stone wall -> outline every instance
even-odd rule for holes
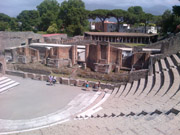
[[[139,69],[148,68],[149,61],[150,53],[134,53],[132,57],[132,63],[131,63],[133,66],[133,68],[137,69],[135,70]]]
[[[97,52],[97,46],[95,45],[89,45],[89,53],[88,57],[86,61],[87,63],[87,67],[92,68],[90,69],[94,69],[94,63],[95,63],[99,62],[97,60],[97,54],[100,52]],[[91,53],[92,53],[92,54],[91,55]]]
[[[77,46],[73,45],[75,46],[63,47],[56,47],[49,49],[51,50],[46,49],[45,53],[46,53],[45,55],[46,63],[48,66],[57,67],[66,66],[64,65],[69,66],[67,65],[71,66],[77,63]]]
[[[7,69],[6,74],[14,76],[17,76],[25,78],[29,78],[37,80],[46,81],[48,80],[48,75],[39,74],[29,73],[17,71],[12,71],[8,70]],[[81,87],[85,87],[85,83],[88,81],[86,80],[73,79],[61,77],[57,77],[57,83],[65,85],[71,85]],[[100,85],[102,89],[109,88],[107,89],[113,90],[115,87],[115,85],[111,84],[101,83]],[[98,82],[90,81],[89,82],[89,86],[93,88],[98,84]]]
[[[169,38],[165,39],[161,41],[159,41],[157,42],[146,46],[146,48],[150,48],[161,49],[161,53],[166,56],[171,55],[169,54],[178,53],[176,52],[180,51],[180,33],[175,34],[177,35],[172,36]]]
[[[6,62],[4,57],[2,56],[0,56],[0,76],[5,74],[6,66]]]
[[[53,43],[58,44],[62,43],[62,40],[67,39],[67,34],[61,34],[53,35],[52,33],[52,36],[48,36],[44,35],[44,41],[47,43]],[[50,33],[50,35],[51,35],[51,34]]]
[[[15,47],[23,45],[27,45],[33,40],[38,40],[40,42],[44,42],[42,35],[33,33],[34,32],[0,32],[0,48],[3,50],[8,48]]]
[[[28,46],[22,46],[24,47],[20,46],[22,47],[18,47],[11,49],[5,49],[5,56],[9,56],[7,57],[11,56],[12,57],[12,61],[18,63],[28,63],[33,62],[31,63],[38,62],[40,60],[39,51],[37,49],[31,48]]]

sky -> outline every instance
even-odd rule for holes
[[[122,9],[126,10],[128,7],[133,6],[141,6],[145,12],[154,14],[155,15],[159,15],[163,13],[166,9],[172,9],[172,6],[176,5],[180,5],[180,1],[176,0],[83,0],[86,6],[86,9],[92,10],[97,9]],[[40,4],[43,0],[1,0],[0,5],[0,13],[4,13],[12,17],[16,17],[21,11],[25,10],[29,10],[36,9],[36,6]],[[60,3],[64,0],[56,0]]]

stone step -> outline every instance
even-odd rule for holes
[[[129,91],[130,91],[131,87],[131,83],[127,83],[125,88],[123,92],[120,96],[126,96]]]
[[[16,82],[12,80],[10,81],[0,85],[0,88],[3,88],[4,87],[12,84]]]
[[[0,81],[2,81],[8,78],[6,77],[2,76],[4,77],[0,77]]]
[[[8,78],[6,79],[5,79],[1,81],[0,80],[0,85],[10,81],[12,80]]]
[[[125,86],[126,85],[121,85],[118,92],[115,96],[115,98],[119,98],[119,97],[124,90]]]
[[[20,84],[18,82],[14,82],[2,88],[0,88],[0,93],[6,91],[11,88],[16,86]]]
[[[129,92],[126,97],[127,99],[129,96],[133,96],[137,89],[139,84],[138,81],[134,81],[132,86]]]
[[[169,66],[169,68],[176,68],[176,67],[173,62],[171,58],[170,57],[166,57],[167,62]]]
[[[140,81],[139,86],[136,92],[135,93],[136,96],[139,96],[143,91],[145,87],[145,78],[141,78]]]
[[[167,67],[164,59],[161,59],[160,62],[162,71],[163,70],[168,71],[168,68]]]
[[[172,57],[172,59],[176,65],[176,66],[180,66],[180,58],[175,54],[173,54]]]
[[[155,71],[155,73],[160,73],[160,69],[159,62],[157,60],[154,65]]]

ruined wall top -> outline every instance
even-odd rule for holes
[[[28,44],[28,40],[29,38],[36,39],[40,39],[38,40],[43,41],[43,38],[41,34],[36,34],[32,32],[0,32],[0,49],[2,50],[12,47],[22,46],[20,45],[24,44],[22,45],[26,45]]]

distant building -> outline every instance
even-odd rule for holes
[[[154,34],[140,33],[134,33],[118,32],[85,32],[84,35],[85,38],[88,39],[98,41],[117,42],[115,43],[134,43],[147,44],[157,42],[158,34]]]
[[[105,21],[104,24],[104,32],[112,32],[116,31],[117,23],[108,21]],[[102,31],[102,22],[96,22],[95,25],[95,30],[98,31]]]
[[[149,33],[153,34],[157,34],[157,27],[153,26],[147,26],[145,30],[145,26],[140,26],[138,27],[132,28],[131,27],[130,32],[141,33],[146,33],[151,34]]]
[[[130,24],[120,24],[119,32],[129,32],[130,28],[131,30]]]
[[[95,22],[90,22],[90,30],[95,30]]]
[[[117,28],[117,23],[116,22],[106,21],[104,23],[104,32],[115,32]],[[91,22],[90,24],[90,28],[91,30],[102,31],[102,22],[94,22],[96,23]],[[129,32],[130,26],[130,24],[120,24],[119,28],[119,32]]]

